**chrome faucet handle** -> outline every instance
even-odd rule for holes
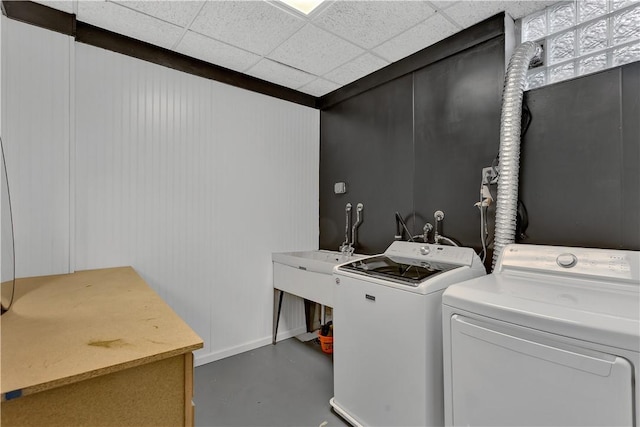
[[[348,244],[344,245],[344,244],[340,246],[340,251],[343,255],[348,257],[352,256],[355,250],[354,247],[350,244]]]
[[[423,229],[423,237],[424,243],[428,243],[429,234],[433,231],[433,225],[427,222],[424,226]]]

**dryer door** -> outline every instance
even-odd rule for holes
[[[578,347],[561,342],[561,338],[520,327],[495,324],[453,314],[451,318],[451,349],[453,416],[453,425],[516,426],[526,425],[547,426],[604,426],[633,425],[633,368],[626,359]]]

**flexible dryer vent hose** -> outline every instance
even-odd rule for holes
[[[492,264],[492,271],[505,245],[515,242],[518,196],[522,101],[527,70],[532,59],[541,54],[541,48],[533,42],[525,42],[516,48],[511,58],[507,70],[503,92],[500,134],[499,163],[498,169],[499,173],[494,240],[494,250]]]

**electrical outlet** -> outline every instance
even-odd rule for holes
[[[493,167],[486,167],[482,169],[482,185],[486,185],[495,184],[498,182],[498,175],[496,171]]]

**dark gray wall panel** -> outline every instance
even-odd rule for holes
[[[622,195],[623,170],[622,166],[623,146],[621,127],[621,68],[616,68],[604,72],[552,85],[528,92],[526,98],[533,117],[532,123],[522,142],[520,196],[527,208],[529,215],[528,243],[593,247],[618,247],[621,241]]]
[[[490,165],[498,152],[501,100],[504,71],[504,38],[499,36],[396,79],[321,111],[320,220],[320,248],[336,250],[344,238],[344,204],[365,202],[365,222],[361,230],[361,253],[380,253],[391,243],[395,229],[393,213],[398,210],[406,217],[413,233],[420,234],[424,222],[433,222],[433,212],[439,209],[445,212],[443,233],[467,246],[480,250],[479,211],[473,205],[478,200],[482,168]],[[527,209],[529,225],[522,243],[640,250],[640,62],[528,91],[524,96],[534,117],[521,145],[520,197]],[[332,194],[335,181],[346,181],[350,192],[340,197]],[[493,237],[494,204],[489,211],[489,230]]]
[[[480,214],[474,203],[478,202],[482,168],[491,164],[499,149],[499,125],[504,66],[504,37],[499,37],[415,72],[415,158],[416,164],[414,194],[416,218],[423,222],[416,225],[421,229],[425,220],[434,224],[433,215],[437,209],[445,212],[442,234],[457,240],[464,245],[479,248],[481,244],[479,230]]]
[[[640,62],[625,66],[622,70],[622,135],[623,141],[622,176],[623,180],[622,189],[622,216],[621,223],[622,241],[620,246],[624,248],[640,250]]]
[[[412,76],[408,75],[349,99],[323,111],[321,115],[320,186],[320,248],[337,250],[344,239],[345,218],[344,209],[347,201],[353,205],[352,218],[355,223],[355,206],[360,202],[364,203],[363,222],[359,229],[358,253],[376,253],[385,249],[393,239],[395,231],[394,212],[399,211],[407,215],[412,209],[413,156],[412,119]],[[333,184],[341,181],[347,183],[347,194],[334,195]]]

